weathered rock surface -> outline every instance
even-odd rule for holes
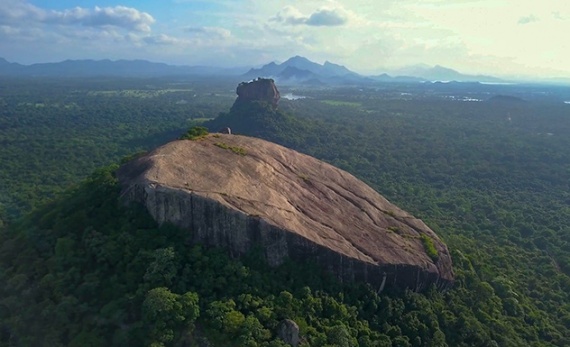
[[[144,156],[124,165],[118,172],[125,200],[141,202],[159,223],[170,222],[189,231],[190,241],[228,249],[235,256],[242,255],[257,245],[261,246],[269,264],[276,267],[288,258],[302,261],[310,259],[343,281],[366,281],[380,289],[392,285],[420,290],[433,283],[440,289],[448,287],[453,280],[451,259],[447,248],[433,231],[422,222],[391,203],[364,183],[348,173],[316,159],[264,140],[236,135],[212,134],[198,141],[181,140],[169,143]],[[425,237],[432,241],[439,258],[428,256],[425,249]]]
[[[300,341],[299,336],[299,326],[293,321],[289,319],[286,319],[279,323],[277,330],[278,330],[277,335],[281,339],[286,343],[293,347],[297,347]]]
[[[238,85],[236,92],[238,96],[236,103],[256,101],[261,101],[269,103],[275,108],[276,108],[280,99],[280,94],[275,84],[273,79],[268,79],[260,78],[250,82],[243,82]]]

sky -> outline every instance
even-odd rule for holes
[[[280,62],[298,54],[318,63],[328,61],[347,66],[351,70],[365,74],[378,73],[420,64],[445,66],[465,73],[523,77],[570,77],[570,0],[337,0],[207,0],[88,0],[80,1],[58,0],[0,0],[0,56],[10,61],[25,64],[62,61],[68,59],[141,59],[178,65],[237,66],[259,66],[273,61]]]

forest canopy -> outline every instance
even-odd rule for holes
[[[464,102],[430,86],[391,86],[384,89],[349,88],[295,91],[307,98],[280,102],[280,109],[235,110],[240,121],[234,124],[236,113],[228,112],[233,101],[233,86],[188,82],[179,90],[164,92],[180,81],[149,81],[144,89],[140,81],[1,81],[0,116],[1,168],[0,220],[9,226],[0,226],[0,345],[49,346],[151,345],[284,346],[277,334],[277,325],[286,318],[297,322],[305,346],[570,346],[570,151],[570,106],[556,100],[553,93],[541,100],[534,91],[516,87],[504,90],[529,101],[513,103]],[[429,290],[423,294],[397,290],[379,293],[363,284],[341,285],[308,264],[287,264],[271,271],[253,254],[241,260],[233,259],[222,251],[184,244],[184,232],[168,225],[158,227],[142,208],[120,206],[114,166],[95,169],[177,138],[196,123],[217,117],[210,130],[231,126],[232,133],[250,134],[272,140],[329,162],[358,176],[394,203],[422,219],[444,239],[452,253],[457,280],[453,289],[445,293]],[[485,99],[479,89],[461,91],[472,98]]]

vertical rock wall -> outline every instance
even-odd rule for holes
[[[345,256],[313,242],[290,231],[280,229],[255,216],[251,216],[231,208],[198,193],[151,184],[134,184],[122,195],[126,202],[138,202],[143,204],[155,220],[160,224],[168,222],[188,231],[189,241],[212,247],[221,247],[228,250],[232,256],[242,256],[256,246],[260,246],[263,250],[265,258],[270,266],[278,266],[288,258],[303,262],[312,261],[344,282],[364,281],[381,290],[388,286],[395,286],[419,291],[434,283],[439,289],[444,289],[452,285],[449,281],[441,279],[438,274],[417,266],[398,264],[374,264]]]
[[[259,101],[270,103],[274,109],[276,108],[280,99],[280,94],[275,84],[273,79],[266,79],[260,78],[250,82],[243,82],[238,85],[236,92],[238,96],[236,103],[244,102]]]

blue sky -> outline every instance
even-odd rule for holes
[[[0,0],[0,57],[24,64],[72,59],[143,59],[174,64],[222,66],[255,66],[274,61],[282,61],[294,55],[301,55],[320,63],[326,60],[342,64],[360,73],[379,73],[417,64],[442,65],[467,73],[481,73],[501,76],[570,77],[570,46],[567,34],[570,30],[570,1],[566,0],[331,0],[207,0],[126,0],[122,1],[106,0],[85,1],[55,0]]]

